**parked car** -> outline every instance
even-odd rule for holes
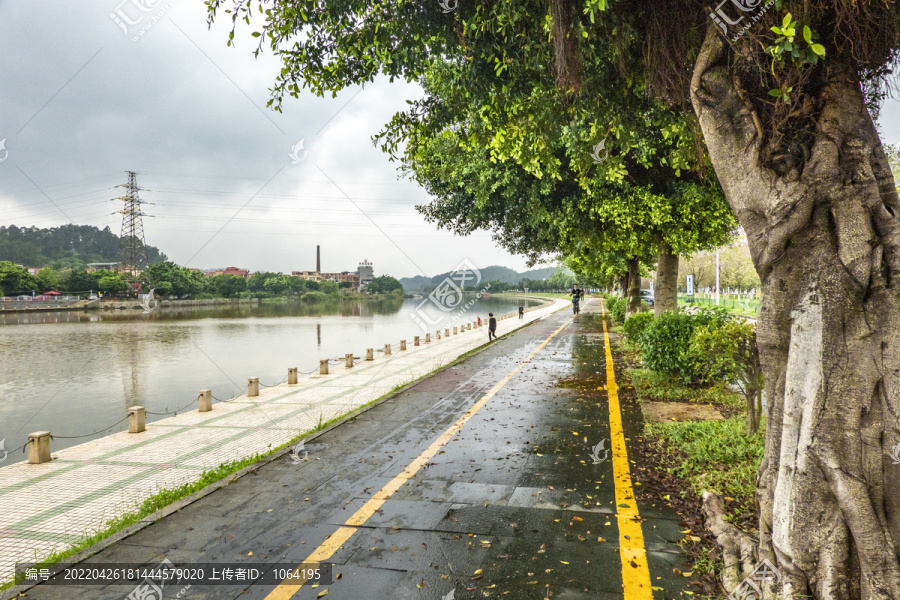
[[[654,306],[654,294],[651,290],[641,289],[640,296],[641,300],[647,302],[648,305],[652,307]]]

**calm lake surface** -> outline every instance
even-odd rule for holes
[[[46,429],[54,435],[53,451],[127,429],[127,420],[111,429],[103,430],[126,416],[128,407],[141,404],[150,412],[194,410],[199,389],[211,389],[214,397],[226,400],[245,392],[248,377],[259,377],[261,384],[271,385],[285,380],[288,367],[298,367],[301,373],[318,370],[319,358],[342,358],[348,351],[364,358],[366,347],[381,348],[405,338],[411,347],[413,336],[425,334],[411,316],[423,301],[419,299],[394,299],[305,304],[299,303],[217,308],[161,308],[147,315],[134,310],[0,314],[0,437],[7,450],[17,449],[26,442],[28,433]],[[518,305],[533,306],[540,301],[488,296],[478,299],[463,320],[516,310]],[[445,318],[440,327],[452,326],[451,319],[427,303],[423,308],[432,319]],[[25,459],[21,451],[8,457],[6,464]],[[88,436],[77,439],[62,439],[56,436]],[[164,417],[148,415],[148,422]]]

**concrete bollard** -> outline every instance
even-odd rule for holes
[[[29,464],[39,464],[51,461],[50,445],[51,435],[49,431],[40,431],[29,434],[28,439],[27,455]]]
[[[458,328],[459,327],[455,326],[453,328],[453,335],[457,335],[458,333]]]
[[[352,368],[354,364],[353,361],[353,353],[349,353],[345,355],[345,367],[348,368]]]
[[[298,384],[298,367],[288,368],[288,379],[287,383],[290,385]]]
[[[372,348],[367,348],[366,353],[366,361],[373,361],[374,359],[374,349]]]
[[[449,337],[450,335],[450,330],[449,328],[445,328],[444,338],[445,337]]]
[[[430,333],[426,333],[425,339],[425,343],[430,343],[431,341]]]
[[[414,347],[416,347],[420,346],[420,337],[418,336],[414,336]]]
[[[391,354],[391,344],[385,344],[384,352],[385,356],[390,356]]]
[[[407,348],[406,340],[401,340],[400,343],[400,351],[404,351],[408,349]]]
[[[328,374],[329,372],[329,363],[328,359],[320,359],[320,374]]]
[[[199,406],[199,412],[208,412],[212,410],[212,401],[211,390],[207,389],[205,390],[200,390],[198,398]]]
[[[470,323],[468,323],[466,327],[467,330],[471,330],[472,328],[472,324]]]
[[[250,397],[255,397],[259,395],[259,382],[258,378],[248,378],[248,391],[247,395]]]
[[[146,411],[144,406],[131,406],[128,410],[129,433],[140,433],[146,431]]]

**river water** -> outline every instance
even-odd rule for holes
[[[139,310],[0,314],[0,438],[8,451],[24,445],[30,432],[45,430],[54,434],[53,450],[65,448],[117,431],[127,430],[127,421],[106,429],[127,416],[127,407],[143,404],[149,412],[161,413],[178,410],[196,410],[198,389],[211,389],[214,397],[223,401],[245,393],[248,377],[259,377],[261,384],[272,385],[286,379],[288,367],[298,367],[301,374],[317,371],[320,358],[339,358],[349,352],[364,357],[366,347],[381,348],[390,342],[396,351],[402,338],[411,346],[413,336],[425,334],[412,316],[420,306],[431,321],[444,317],[440,327],[453,326],[451,317],[419,299],[387,299],[208,308],[160,308],[146,316]],[[515,310],[520,303],[528,306],[540,303],[536,300],[484,296],[469,309],[463,320],[485,319],[488,312],[501,313]],[[23,454],[10,455],[7,464],[25,459]],[[164,417],[147,414],[148,422]],[[430,325],[432,335],[439,325]]]

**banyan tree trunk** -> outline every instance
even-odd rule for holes
[[[788,598],[900,600],[898,545],[900,541],[900,468],[888,455],[900,439],[900,241],[898,230],[900,204],[891,172],[858,82],[853,76],[832,71],[819,94],[807,160],[783,167],[760,161],[764,140],[755,115],[727,64],[721,37],[709,35],[697,63],[690,92],[715,169],[730,204],[746,232],[764,293],[758,320],[758,340],[767,398],[765,452],[756,488],[760,517],[756,560],[768,559],[782,572],[781,582],[766,589],[764,598]],[[730,535],[718,537],[732,558],[741,547]]]
[[[677,310],[677,285],[679,258],[677,254],[673,252],[670,245],[661,241],[658,256],[656,282],[654,290],[654,315],[659,316],[664,313]]]
[[[629,267],[626,297],[626,318],[641,311],[640,291],[641,289],[640,260],[636,257],[628,259],[628,269]]]

